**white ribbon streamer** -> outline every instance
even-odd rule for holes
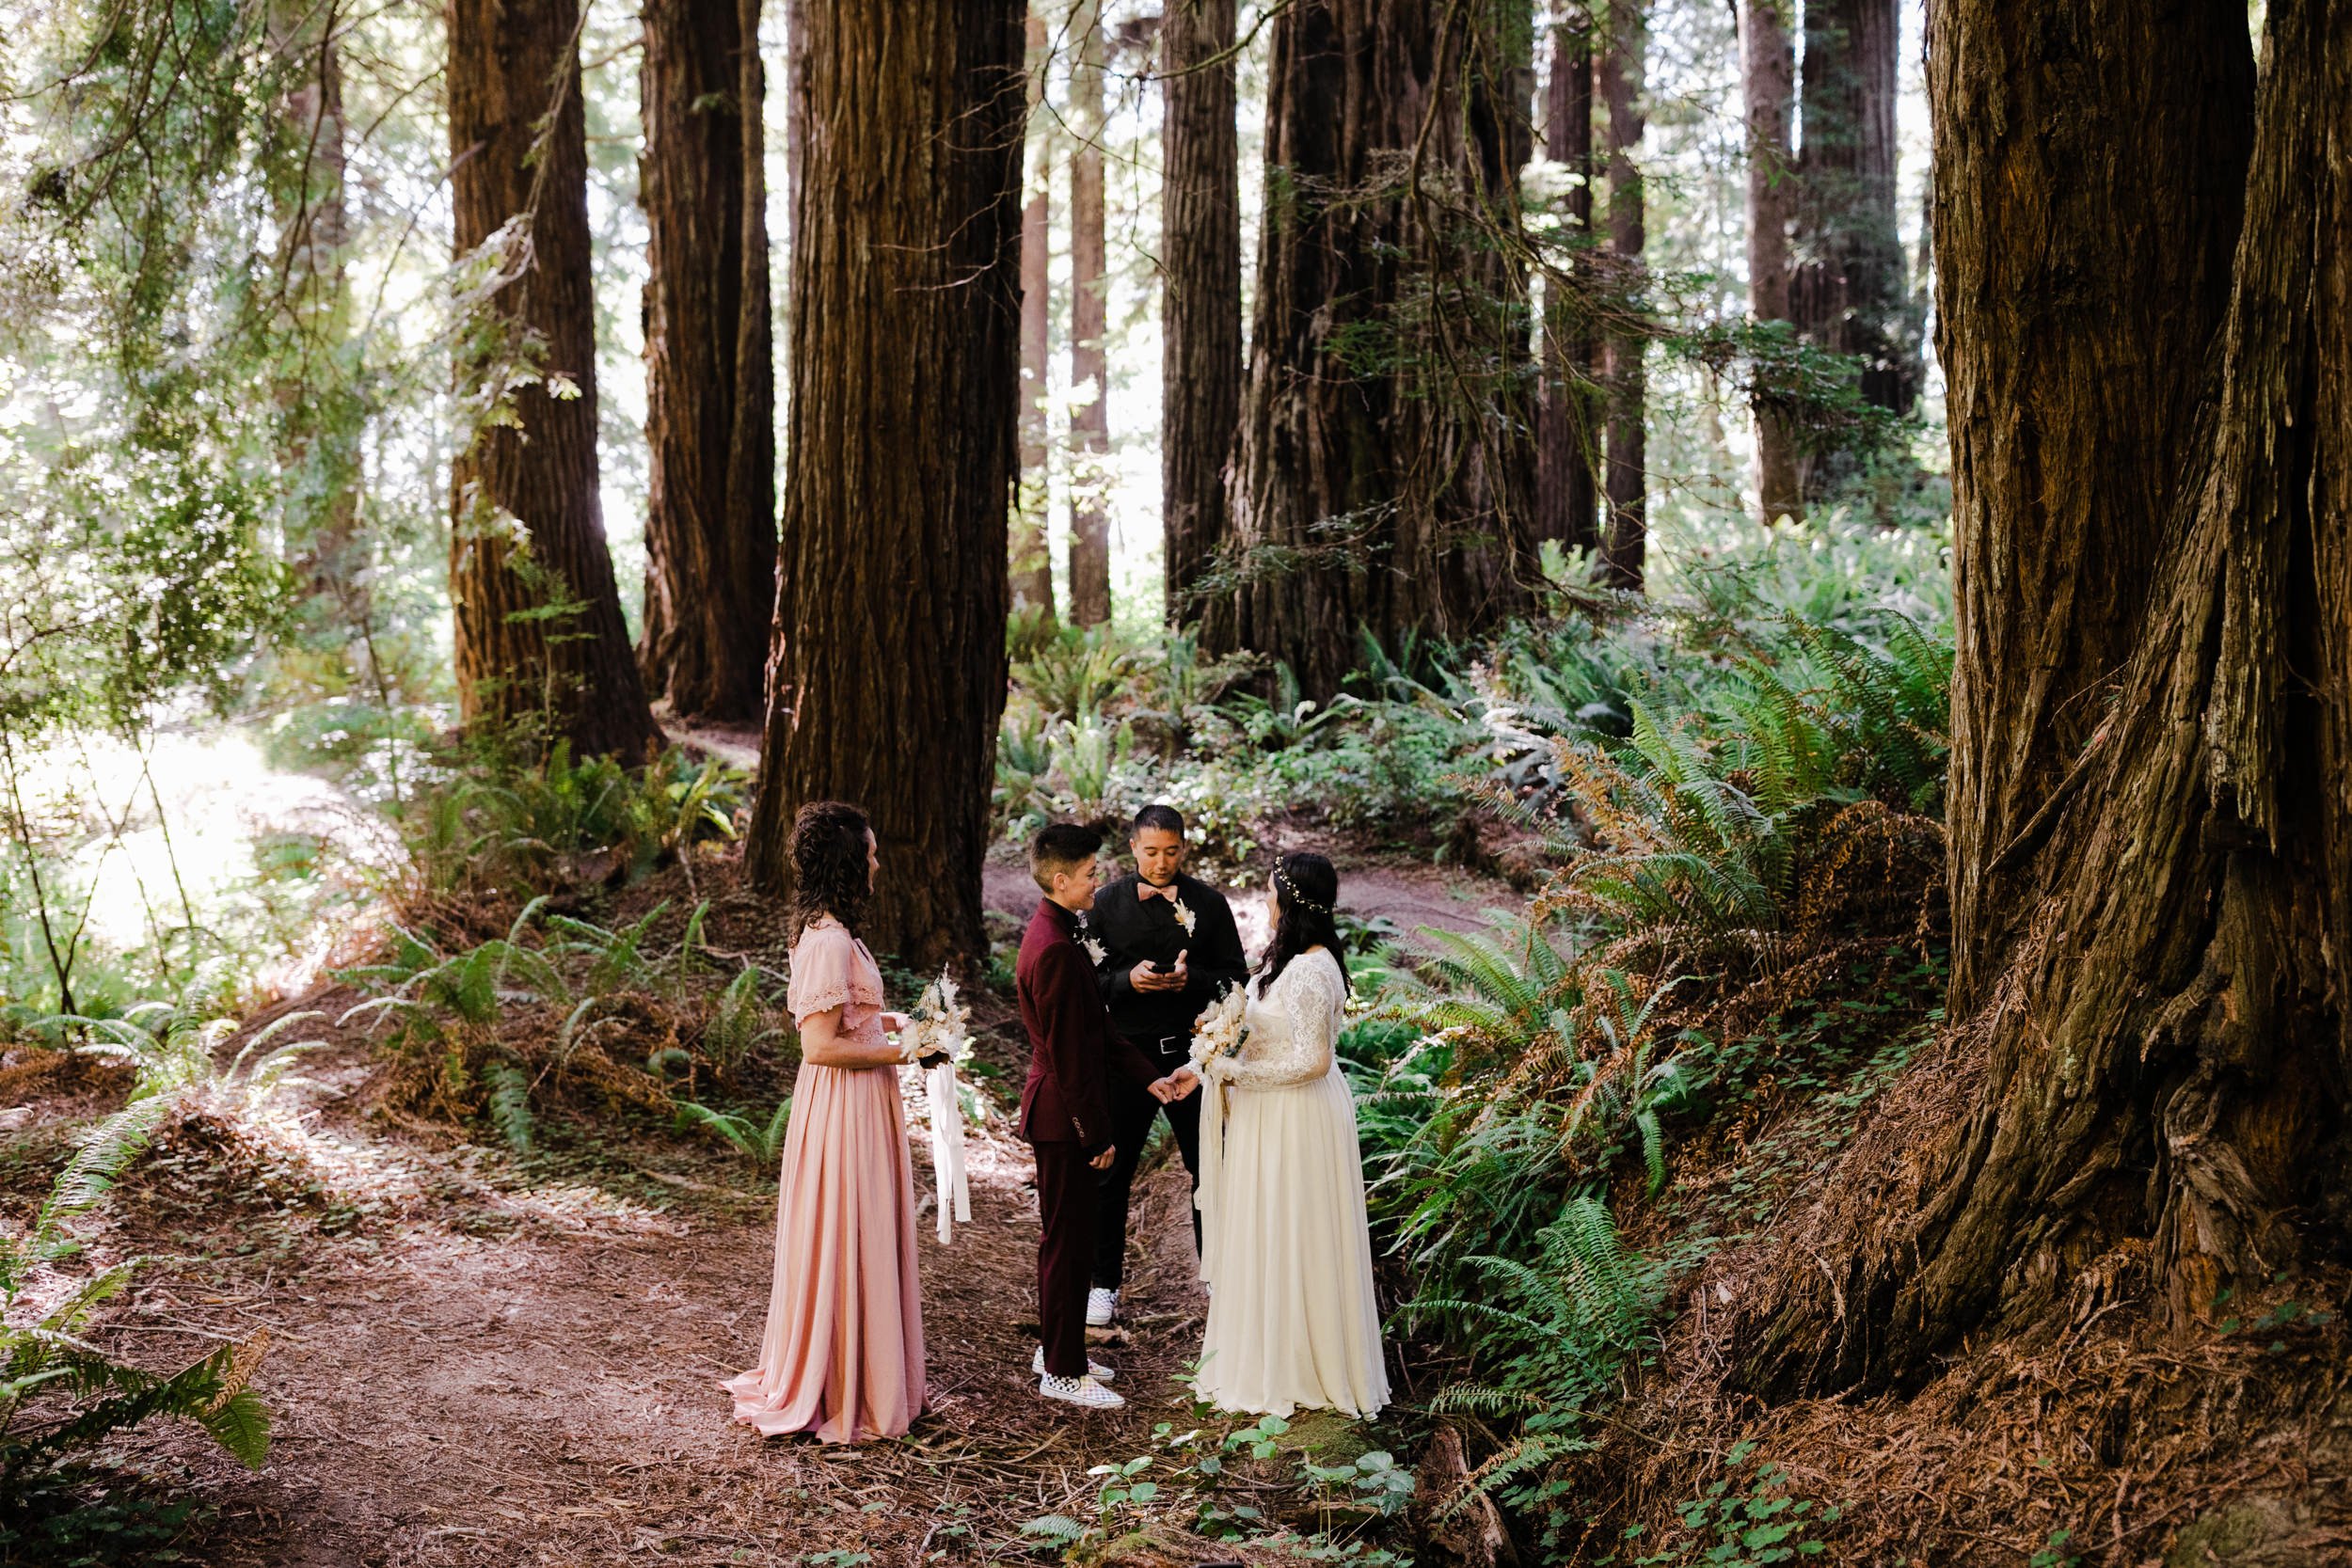
[[[937,1184],[937,1236],[942,1244],[951,1244],[954,1224],[971,1222],[969,1187],[965,1161],[965,1131],[953,1060],[947,1060],[924,1072],[928,1093],[933,1163]]]
[[[1199,1145],[1199,1177],[1193,1201],[1202,1217],[1203,1228],[1200,1274],[1204,1281],[1211,1279],[1210,1259],[1217,1251],[1215,1239],[1218,1222],[1216,1211],[1221,1185],[1224,1154],[1227,1088],[1219,1077],[1206,1074],[1199,1091],[1202,1096]]]

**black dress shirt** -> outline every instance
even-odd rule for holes
[[[1195,1021],[1229,986],[1247,982],[1247,963],[1232,913],[1224,896],[1209,884],[1180,873],[1172,885],[1195,921],[1191,932],[1184,930],[1172,903],[1163,896],[1139,897],[1139,877],[1127,876],[1100,890],[1086,921],[1086,932],[1104,947],[1105,956],[1096,965],[1101,992],[1116,1028],[1124,1037],[1147,1045],[1166,1037],[1189,1037]],[[1171,967],[1179,952],[1187,953],[1188,985],[1180,991],[1137,991],[1132,984],[1131,971],[1146,959],[1164,969]]]

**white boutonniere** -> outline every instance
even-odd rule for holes
[[[1091,961],[1098,967],[1107,960],[1107,949],[1101,942],[1089,935],[1082,935],[1079,939],[1080,944],[1089,955]]]
[[[1197,916],[1183,900],[1181,894],[1177,894],[1172,901],[1174,916],[1188,937],[1193,934],[1197,921]]]

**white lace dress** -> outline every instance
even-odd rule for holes
[[[1212,1062],[1205,1076],[1200,1203],[1204,1222],[1202,1275],[1214,1287],[1195,1392],[1224,1410],[1287,1417],[1302,1406],[1370,1417],[1388,1400],[1354,1102],[1333,1051],[1347,995],[1344,975],[1328,951],[1317,947],[1293,959],[1262,996],[1253,981],[1247,1015],[1249,1036],[1237,1057]]]

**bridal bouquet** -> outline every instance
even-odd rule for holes
[[[951,1243],[954,1223],[970,1223],[970,1196],[965,1163],[964,1128],[955,1067],[969,1056],[969,1007],[959,1001],[956,981],[945,971],[920,993],[899,1039],[902,1059],[923,1069],[930,1125],[934,1171],[938,1181],[938,1237],[943,1245]]]
[[[908,1016],[909,1022],[899,1037],[902,1059],[910,1064],[936,1065],[932,1059],[944,1057],[950,1066],[969,1057],[969,1006],[959,1001],[959,988],[949,974],[945,971],[923,990]]]
[[[1193,1069],[1203,1074],[1210,1062],[1237,1053],[1246,1038],[1247,996],[1242,987],[1231,985],[1220,998],[1202,1012],[1195,1022],[1189,1054]]]

